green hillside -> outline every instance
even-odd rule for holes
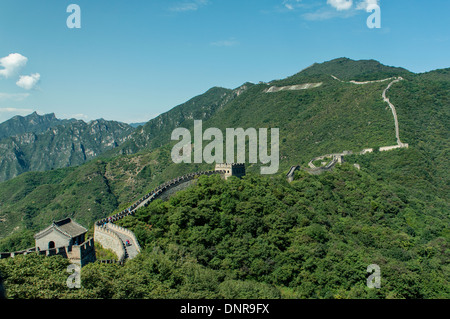
[[[0,238],[28,229],[36,232],[55,220],[70,216],[88,227],[93,225],[94,221],[109,215],[120,208],[124,208],[155,187],[174,177],[182,175],[189,171],[212,169],[212,165],[176,165],[171,160],[169,147],[164,147],[151,152],[145,152],[132,155],[110,158],[96,159],[78,167],[53,170],[46,172],[33,172],[25,173],[13,179],[0,184]]]
[[[280,128],[280,171],[273,176],[259,176],[259,164],[247,165],[248,176],[242,180],[223,181],[213,178],[202,178],[197,186],[180,193],[167,203],[157,202],[122,223],[136,232],[145,252],[122,267],[90,264],[83,273],[85,287],[77,292],[59,291],[56,296],[72,297],[205,298],[289,297],[302,298],[427,298],[448,297],[448,257],[450,199],[448,165],[449,152],[450,82],[448,68],[416,75],[404,69],[385,66],[375,61],[356,61],[342,58],[312,66],[288,78],[267,83],[249,84],[235,90],[214,88],[154,119],[135,131],[126,143],[81,166],[38,173],[31,171],[0,185],[0,250],[26,249],[32,242],[31,235],[55,219],[70,216],[89,228],[97,220],[123,208],[157,185],[185,173],[214,168],[206,164],[174,164],[171,159],[171,131],[178,126],[192,129],[194,120],[203,120],[203,128]],[[311,176],[301,170],[292,184],[287,184],[284,176],[291,165],[300,165],[303,169],[313,157],[346,150],[357,151],[396,144],[393,114],[381,95],[391,81],[356,84],[347,81],[374,81],[400,76],[405,80],[393,84],[387,94],[397,111],[402,141],[410,148],[362,155],[345,156],[346,163],[320,176]],[[383,264],[385,289],[377,291],[365,288],[365,267],[372,263]],[[26,256],[0,263],[16,296],[23,294],[27,286],[19,287],[12,274],[23,258],[32,258],[37,271],[38,257]],[[322,83],[314,88],[266,92],[272,87],[299,85],[307,83]],[[63,278],[57,265],[66,261],[55,261],[54,276]],[[50,288],[43,287],[43,293],[54,294]],[[153,224],[151,232],[145,224]],[[351,164],[359,164],[359,171]]]
[[[161,115],[149,121],[138,130],[131,134],[130,139],[118,148],[106,153],[105,156],[113,156],[119,154],[132,154],[142,150],[151,150],[164,145],[170,141],[172,131],[177,127],[185,127],[189,120],[198,119],[209,119],[219,110],[241,93],[247,89],[252,84],[246,84],[234,90],[217,87],[212,88],[203,94],[199,95]]]
[[[113,210],[125,205],[160,183],[184,173],[213,167],[209,165],[174,165],[170,156],[171,149],[170,136],[174,127],[192,127],[194,119],[204,119],[203,128],[216,127],[223,129],[230,127],[256,128],[269,127],[280,127],[280,174],[296,163],[304,167],[312,157],[345,150],[359,151],[367,147],[373,148],[395,144],[394,126],[392,113],[380,96],[388,82],[359,85],[339,82],[323,72],[329,72],[340,78],[352,75],[358,80],[364,80],[371,71],[377,70],[377,76],[391,76],[398,72],[406,79],[396,84],[388,91],[388,96],[396,106],[399,117],[401,139],[412,146],[406,152],[408,160],[399,159],[398,163],[405,174],[399,174],[399,180],[409,179],[412,187],[416,185],[431,185],[423,190],[432,191],[440,197],[448,196],[448,176],[445,169],[448,152],[448,116],[449,82],[443,78],[439,69],[433,73],[415,75],[402,69],[386,67],[372,61],[354,61],[347,59],[339,59],[314,65],[291,78],[299,77],[307,71],[308,81],[314,82],[323,81],[322,86],[305,90],[264,93],[272,84],[245,85],[245,89],[230,90],[215,88],[181,105],[149,122],[139,131],[134,132],[129,140],[117,148],[118,153],[136,153],[119,157],[114,150],[87,164],[71,169],[45,173],[29,173],[0,185],[0,196],[2,204],[0,208],[0,237],[5,237],[18,225],[18,230],[31,227],[35,230],[46,225],[52,218],[69,215],[89,225],[97,218],[111,214]],[[247,165],[248,172],[259,173],[258,165]],[[48,183],[48,176],[61,176],[59,181]],[[359,157],[354,161],[359,161],[365,170],[364,157]],[[302,84],[304,79],[288,84]],[[102,191],[96,192],[89,191],[91,187]],[[395,157],[398,151],[387,156]],[[387,171],[391,172],[391,167],[386,166]]]
[[[270,82],[275,85],[288,85],[297,84],[302,81],[307,81],[317,79],[327,79],[330,74],[338,77],[342,80],[349,81],[353,80],[358,81],[369,81],[398,76],[406,76],[414,74],[405,69],[397,67],[387,66],[375,60],[360,60],[356,61],[348,58],[339,58],[323,63],[316,63],[296,74],[285,79]]]
[[[295,91],[283,91],[271,93],[264,92],[269,86],[264,84],[256,85],[224,108],[214,117],[205,123],[203,127],[217,127],[223,130],[228,127],[280,128],[280,156],[284,168],[294,164],[303,164],[315,156],[346,150],[360,151],[364,148],[395,144],[395,139],[392,115],[381,98],[381,93],[387,84],[376,84],[368,86],[357,86],[338,82],[329,77],[320,87],[311,89]]]
[[[331,172],[317,177],[304,172],[296,173],[296,180],[290,184],[280,177],[248,176],[241,180],[234,178],[224,181],[217,176],[200,178],[197,185],[179,193],[166,202],[158,200],[132,217],[122,220],[119,224],[134,231],[143,249],[138,257],[129,261],[122,267],[115,265],[88,264],[81,272],[82,289],[76,290],[65,289],[67,259],[29,255],[0,261],[0,271],[6,276],[5,285],[9,298],[201,298],[450,298],[448,276],[449,266],[448,245],[448,205],[431,200],[433,206],[387,182],[365,172],[358,171],[348,163]],[[370,289],[366,287],[367,266],[374,263],[382,268],[382,285],[380,289]]]

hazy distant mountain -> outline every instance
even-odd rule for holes
[[[86,123],[80,120],[57,120],[54,114],[40,115],[34,113],[25,117],[16,116],[0,125],[0,130],[4,137],[0,142],[0,181],[8,180],[27,171],[44,171],[64,167],[79,165],[123,143],[134,129],[128,124],[100,119]]]
[[[134,131],[128,141],[112,152],[114,154],[132,154],[143,149],[152,149],[162,146],[170,141],[172,131],[178,127],[189,127],[193,125],[193,120],[208,120],[229,103],[254,84],[246,83],[235,90],[218,87],[213,87],[206,92],[200,95],[195,97],[184,103],[175,107],[167,112],[160,115],[146,123],[141,123],[142,127]]]
[[[129,123],[130,126],[134,128],[136,128],[140,126],[142,126],[146,124],[146,122],[142,122],[140,123]]]
[[[400,75],[405,79],[391,86],[387,95],[396,107],[400,124],[400,134],[404,143],[409,143],[410,148],[391,152],[377,152],[352,159],[362,165],[360,170],[371,174],[375,180],[382,179],[405,189],[398,195],[411,194],[424,198],[428,196],[436,198],[444,205],[448,202],[448,154],[449,146],[448,131],[450,115],[449,102],[450,82],[446,68],[418,75],[401,68],[390,67],[373,60],[354,61],[349,59],[340,58],[314,65],[288,78],[267,83],[246,84],[236,89],[213,88],[159,116],[134,131],[129,125],[114,125],[101,122],[87,124],[80,121],[59,129],[48,129],[44,134],[29,134],[4,140],[0,149],[0,171],[5,179],[8,172],[18,173],[29,170],[42,170],[80,164],[109,148],[101,157],[78,167],[39,173],[28,173],[0,184],[0,217],[5,219],[0,224],[0,237],[8,234],[17,226],[38,228],[55,219],[70,215],[88,224],[137,198],[153,187],[182,174],[212,168],[210,164],[176,165],[171,160],[171,131],[177,127],[192,128],[193,119],[202,119],[204,131],[209,127],[226,128],[280,128],[280,174],[285,174],[291,165],[307,166],[309,160],[317,156],[347,150],[355,151],[396,144],[392,112],[381,96],[390,81],[375,82],[367,85],[356,85],[345,81],[363,81],[380,80]],[[286,86],[308,87],[300,90],[274,90]],[[257,165],[247,165],[247,172],[260,173]]]
[[[48,128],[53,127],[58,125],[70,123],[75,121],[77,121],[73,119],[69,120],[65,120],[57,119],[54,113],[42,115],[38,115],[36,111],[31,114],[26,116],[16,116],[4,122],[0,123],[0,140],[12,136],[19,135],[25,133],[35,133],[37,134],[46,131]]]

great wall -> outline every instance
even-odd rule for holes
[[[146,207],[157,199],[167,199],[170,195],[191,185],[194,179],[203,175],[209,176],[216,174],[222,175],[226,178],[233,176],[242,177],[245,173],[245,164],[217,164],[214,171],[205,171],[183,175],[164,183],[148,193],[126,209],[112,216],[97,221],[94,225],[94,237],[76,245],[71,245],[46,249],[35,247],[20,251],[4,253],[0,253],[0,259],[35,253],[47,256],[60,255],[81,266],[90,262],[111,263],[123,264],[128,259],[132,259],[140,253],[141,248],[136,237],[133,232],[123,227],[113,224],[117,221],[134,214],[139,208]],[[408,144],[401,143],[397,113],[395,107],[386,96],[386,92],[390,89],[392,85],[405,79],[401,77],[386,78],[381,80],[360,82],[354,81],[343,81],[332,75],[330,76],[337,81],[359,85],[384,82],[392,80],[382,94],[383,101],[389,105],[393,114],[395,125],[395,134],[397,141],[397,145],[380,147],[378,151],[386,151],[399,148],[408,148]],[[319,174],[332,169],[338,163],[343,163],[343,157],[354,153],[350,151],[345,151],[341,153],[327,154],[313,158],[308,164],[309,168],[303,168],[311,174]],[[302,90],[320,87],[323,83],[306,83],[306,84],[283,87],[271,87],[263,92],[272,93],[287,90]],[[117,255],[117,259],[111,260],[96,260],[94,242],[98,243],[103,247],[112,251]],[[289,182],[293,182],[295,171],[300,169],[299,164],[291,167],[286,176]],[[355,154],[361,155],[373,152],[372,147]],[[319,168],[313,163],[317,161],[322,161]]]
[[[318,83],[308,83],[297,85],[286,86],[280,87],[272,86],[264,91],[266,93],[272,93],[282,91],[286,91],[305,90],[319,87],[324,83],[320,82]]]
[[[157,199],[167,199],[173,190],[179,191],[191,185],[194,180],[201,176],[210,176],[216,174],[223,176],[226,179],[231,176],[235,176],[240,177],[245,175],[245,164],[233,163],[231,164],[217,164],[214,171],[203,171],[184,175],[171,180],[160,185],[139,199],[133,204],[127,208],[116,214],[102,219],[95,222],[94,227],[94,237],[89,239],[78,245],[70,245],[46,249],[39,249],[37,242],[35,247],[20,251],[4,253],[0,253],[0,259],[9,258],[19,255],[25,255],[33,253],[48,256],[59,255],[70,260],[73,263],[82,266],[95,261],[108,264],[115,263],[122,265],[126,260],[132,259],[140,253],[141,248],[134,233],[126,228],[113,224],[117,221],[134,214],[139,208],[146,207]],[[116,254],[117,259],[101,260],[96,260],[95,253],[94,242],[99,243],[103,248],[111,250]],[[53,226],[49,226],[38,234],[47,232]]]
[[[183,175],[167,182],[159,186],[138,200],[132,205],[126,209],[112,216],[97,221],[94,226],[94,239],[105,248],[112,250],[118,257],[117,263],[122,263],[127,259],[133,259],[141,250],[135,235],[130,231],[125,228],[116,225],[113,223],[130,215],[134,215],[137,210],[142,207],[147,207],[152,202],[158,199],[162,199],[164,195],[175,188],[182,189],[190,185],[193,180],[198,177],[204,175],[209,176],[215,174],[227,174],[226,170],[218,169],[214,171],[205,171]],[[112,263],[112,260],[100,261],[106,263]],[[129,243],[127,246],[127,240]]]
[[[24,250],[14,252],[0,253],[0,259],[8,258],[12,258],[19,255],[35,254],[47,256],[52,256],[59,255],[70,260],[73,263],[82,266],[86,265],[87,263],[95,261],[94,239],[90,238],[79,245],[65,246],[42,250],[34,247]]]
[[[361,82],[352,80],[350,81],[343,81],[335,76],[331,75],[332,78],[342,83],[349,83],[357,85],[365,85],[373,83],[379,83],[392,80],[384,90],[382,94],[383,101],[388,104],[392,112],[394,118],[395,132],[395,136],[397,141],[396,145],[380,147],[379,152],[401,148],[409,148],[408,144],[402,142],[400,138],[400,133],[397,113],[395,107],[386,96],[387,91],[391,88],[392,85],[400,81],[405,80],[401,77],[394,77],[378,80]],[[351,151],[344,151],[341,153],[328,154],[316,157],[310,160],[308,164],[309,167],[303,169],[312,174],[317,175],[330,170],[338,163],[342,163],[344,156],[348,155],[357,154],[362,155],[373,152],[374,148],[367,148],[358,153],[354,153]],[[292,166],[286,176],[289,182],[293,180],[295,171],[300,167],[296,165],[297,166]],[[313,163],[317,161],[322,161],[321,165],[318,167]],[[318,87],[316,86],[307,86],[307,88]],[[354,167],[361,168],[356,163]],[[330,160],[323,161],[323,160],[328,159]]]

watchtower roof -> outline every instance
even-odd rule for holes
[[[216,166],[216,168],[220,168],[224,167],[231,168],[237,167],[242,168],[240,167],[245,167],[245,163],[217,163]]]
[[[59,221],[52,222],[54,223],[43,230],[34,235],[34,239],[38,239],[43,237],[50,233],[51,231],[56,230],[69,237],[72,238],[79,236],[86,233],[87,229],[82,226],[74,221],[70,218],[66,218]]]

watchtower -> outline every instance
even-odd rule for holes
[[[245,164],[243,163],[222,163],[220,164],[216,164],[215,171],[219,171],[223,172],[225,179],[227,179],[232,176],[235,176],[239,178],[240,178],[246,175],[245,168]]]
[[[69,218],[67,218],[62,220],[54,222],[49,226],[43,230],[34,235],[37,250],[44,250],[62,247],[78,245],[82,244],[85,240],[85,234],[87,233],[87,229],[82,226]]]
[[[35,250],[38,254],[50,256],[55,255],[60,255],[68,259],[73,263],[80,265],[82,267],[90,262],[94,262],[96,260],[94,241],[92,237],[85,241],[85,235],[88,230],[68,217],[62,220],[54,222],[48,227],[34,235],[35,241]]]

